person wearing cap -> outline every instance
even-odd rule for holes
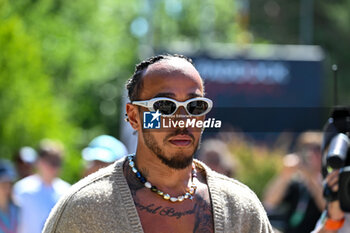
[[[16,174],[14,169],[12,165],[9,161],[1,159],[0,162],[0,233],[16,233],[18,224],[18,208],[13,202],[11,197],[12,191],[12,185],[16,178]]]
[[[122,142],[115,138],[111,136],[107,135],[100,135],[92,140],[87,147],[83,149],[82,154],[83,159],[88,162],[85,171],[84,176],[88,175],[95,172],[101,168],[105,167],[118,160],[122,158],[128,154],[127,150],[125,146]]]
[[[58,177],[62,163],[63,155],[62,145],[47,139],[41,142],[38,154],[38,158],[36,166],[37,168],[37,173],[19,180],[14,187],[14,197],[20,208],[21,209],[19,217],[20,222],[18,230],[19,233],[41,233],[45,222],[52,208],[63,194],[67,191],[71,184],[69,184]]]
[[[322,194],[322,185],[321,162],[322,156],[321,151],[322,133],[318,131],[307,131],[300,134],[297,140],[296,149],[296,153],[292,153],[285,156],[283,160],[283,168],[280,173],[268,184],[264,194],[263,202],[268,213],[271,221],[274,226],[286,233],[308,233],[312,231],[326,204]]]
[[[24,146],[26,147],[21,147],[16,154],[14,160],[18,176],[18,179],[21,179],[35,173],[35,164],[37,157],[37,153],[32,147]]]

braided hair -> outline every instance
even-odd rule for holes
[[[158,62],[162,60],[174,58],[178,58],[185,59],[185,60],[193,65],[193,63],[191,59],[183,55],[173,54],[167,54],[163,55],[157,55],[149,58],[136,65],[136,67],[134,73],[131,78],[129,78],[126,84],[126,87],[128,91],[128,96],[130,100],[131,101],[133,101],[138,100],[142,85],[142,79],[144,72],[149,66]]]

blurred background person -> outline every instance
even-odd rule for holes
[[[6,160],[1,159],[0,162],[0,233],[16,233],[18,224],[18,208],[13,202],[11,198],[12,190],[12,185],[16,178],[16,173],[14,168],[10,162]]]
[[[237,164],[229,150],[227,146],[223,141],[216,139],[208,139],[203,142],[200,146],[200,150],[197,154],[197,158],[202,161],[207,165],[213,170],[217,172],[225,175],[229,177],[234,177],[236,173]]]
[[[36,165],[37,173],[24,178],[17,182],[14,187],[14,196],[16,201],[21,209],[19,217],[19,233],[41,233],[46,219],[48,216],[52,208],[56,203],[61,195],[65,193],[70,186],[71,185],[57,177],[58,176],[62,165],[63,155],[63,149],[62,144],[46,139],[41,141],[38,153],[38,159]]]
[[[35,164],[37,157],[37,152],[31,147],[26,146],[19,149],[14,158],[14,160],[18,176],[19,180],[30,175],[34,174],[35,170]]]
[[[102,168],[107,166],[117,160],[129,154],[126,147],[122,142],[115,138],[111,136],[107,135],[100,135],[93,139],[86,148],[83,149],[82,154],[83,159],[87,162],[85,171],[83,176],[86,176]]]
[[[337,198],[327,202],[326,208],[323,213],[316,225],[315,230],[311,233],[346,233],[350,232],[350,213],[345,212],[341,209],[341,205],[339,199]],[[340,170],[336,169],[329,173],[325,178],[325,182],[332,192],[337,193],[339,189],[339,174]]]
[[[268,184],[264,194],[263,203],[270,217],[271,223],[277,228],[287,233],[295,232],[296,233],[308,233],[312,231],[325,206],[325,202],[322,195],[321,155],[320,144],[321,146],[322,134],[319,132],[305,132],[298,137],[297,144],[297,153],[290,154],[286,155],[283,161],[283,168],[280,174]]]

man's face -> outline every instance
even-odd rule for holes
[[[203,86],[201,78],[195,68],[189,63],[183,59],[173,58],[158,62],[148,67],[142,79],[143,84],[139,100],[148,100],[157,97],[166,97],[182,102],[195,97],[203,97]],[[143,129],[141,125],[139,132],[139,143],[143,143],[150,150],[165,164],[170,167],[176,169],[182,169],[191,164],[193,156],[199,144],[202,130],[197,128],[183,128]],[[179,107],[175,115],[188,115],[183,107]],[[149,110],[139,106],[139,111],[140,121],[143,122],[143,112]],[[185,118],[171,118],[172,121],[181,120],[185,120]],[[198,120],[204,120],[204,116],[194,117]]]
[[[62,159],[56,156],[47,156],[45,157],[39,158],[38,163],[38,167],[43,176],[47,177],[51,179],[52,179],[58,176],[59,174],[62,162]]]

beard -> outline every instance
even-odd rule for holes
[[[164,164],[170,168],[179,170],[187,167],[191,164],[193,160],[193,156],[198,147],[200,140],[200,138],[198,141],[194,146],[193,150],[189,156],[184,155],[184,151],[179,151],[172,154],[169,158],[165,156],[165,152],[157,142],[153,134],[147,132],[147,133],[143,132],[143,138],[146,145],[161,161]],[[173,136],[180,134],[186,134],[192,137],[194,144],[195,142],[193,135],[191,134],[185,129],[186,130],[176,130],[175,133],[171,134],[164,138],[163,143],[164,144],[166,143],[167,139]]]

